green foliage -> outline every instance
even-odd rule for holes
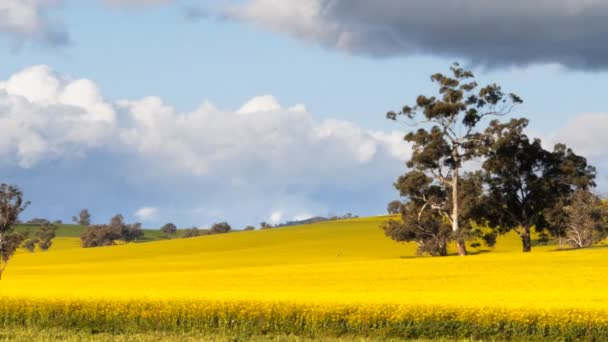
[[[230,225],[226,222],[219,222],[221,223],[217,223],[213,224],[209,231],[210,234],[222,234],[230,232],[232,229]]]
[[[513,229],[521,236],[524,252],[531,251],[531,228],[535,227],[540,232],[547,229],[557,236],[563,235],[566,223],[563,207],[576,189],[587,189],[594,186],[595,169],[587,164],[586,160],[561,144],[556,145],[552,152],[544,149],[539,139],[530,140],[524,131],[528,124],[527,119],[514,119],[507,123],[492,121],[486,132],[486,138],[482,149],[486,158],[483,167],[488,190],[485,197],[485,217],[501,234]]]
[[[114,245],[117,240],[121,240],[127,242],[132,242],[144,237],[144,232],[141,223],[125,224],[123,215],[118,214],[111,218],[109,225],[94,225],[82,232],[80,236],[82,247],[87,248],[109,246]]]
[[[169,238],[173,236],[177,233],[177,228],[175,224],[172,223],[168,223],[162,226],[160,230],[165,236],[165,237]]]
[[[27,237],[26,233],[15,232],[13,226],[18,220],[19,214],[26,209],[30,202],[23,202],[23,193],[15,186],[4,184],[0,184],[0,278],[10,260],[16,251],[23,243]]]
[[[204,231],[196,227],[194,227],[187,229],[183,230],[182,234],[182,238],[188,238],[197,237],[203,235]]]
[[[395,215],[400,213],[401,203],[402,205],[401,201],[397,200],[395,200],[390,202],[389,202],[387,206],[387,213],[390,215]]]

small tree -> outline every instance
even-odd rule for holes
[[[163,233],[166,238],[169,238],[175,235],[177,231],[177,228],[175,224],[172,223],[168,223],[161,227],[160,231]]]
[[[387,210],[388,214],[393,215],[399,214],[400,213],[401,203],[402,205],[401,201],[397,200],[393,200],[395,201],[391,201],[387,206]]]
[[[243,230],[244,231],[252,231],[256,229],[254,226],[248,225],[250,226],[246,226]]]
[[[33,237],[30,237],[30,232],[23,233],[23,242],[22,247],[30,252],[34,252],[37,246],[41,251],[46,251],[50,248],[52,244],[52,240],[55,238],[56,234],[57,227],[52,224],[44,224],[35,232]]]
[[[230,232],[232,228],[231,227],[227,222],[219,222],[221,223],[217,223],[213,224],[209,231],[210,234],[222,234]]]
[[[192,228],[184,230],[182,236],[184,238],[190,238],[197,237],[201,235],[201,230],[200,230],[196,227],[192,227]]]
[[[85,231],[80,235],[81,241],[81,246],[85,248],[111,246],[115,244],[115,241],[121,239],[122,235],[120,231],[110,226],[106,225],[92,225]]]
[[[126,242],[131,242],[136,241],[144,237],[144,232],[142,228],[142,224],[138,222],[126,226],[122,232],[122,239]]]
[[[264,221],[260,223],[260,229],[269,229],[273,228],[273,226]]]
[[[40,227],[38,231],[35,234],[38,241],[38,247],[43,251],[47,251],[52,245],[52,241],[56,236],[57,227],[51,224],[47,224]]]
[[[72,221],[77,224],[83,226],[90,226],[91,222],[91,216],[88,210],[86,209],[82,209],[79,213],[77,217],[75,216],[72,217]]]
[[[579,248],[584,248],[589,247],[603,240],[608,235],[608,208],[602,204],[600,199],[589,191],[579,190],[573,194],[569,205],[563,208],[566,215],[565,239],[572,247]]]

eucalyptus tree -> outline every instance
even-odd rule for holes
[[[15,232],[14,225],[18,220],[19,215],[27,208],[29,202],[23,200],[23,192],[15,186],[4,184],[0,184],[0,280],[7,265],[17,249],[26,241],[27,235],[23,233]]]
[[[532,248],[531,231],[534,226],[538,232],[547,230],[556,236],[564,236],[568,223],[567,211],[562,210],[571,202],[572,196],[576,191],[586,191],[595,186],[594,180],[596,173],[595,168],[589,165],[584,157],[578,155],[562,144],[557,144],[552,151],[544,150],[540,139],[531,139],[523,132],[529,123],[527,119],[514,119],[507,123],[491,122],[485,134],[486,140],[482,149],[485,155],[483,166],[487,190],[485,201],[485,216],[489,223],[501,233],[515,231],[521,238],[523,252],[530,252]]]
[[[438,202],[432,203],[422,198],[419,207],[410,209],[422,211],[433,210],[434,214],[429,214],[427,220],[446,220],[451,227],[452,238],[456,238],[459,255],[467,255],[465,242],[466,228],[462,223],[470,220],[462,212],[461,180],[466,164],[481,158],[480,144],[484,141],[486,118],[506,115],[518,104],[523,102],[517,95],[503,92],[500,86],[493,84],[480,87],[475,80],[474,74],[455,63],[451,68],[451,76],[438,73],[431,76],[431,81],[438,86],[438,96],[419,95],[413,106],[406,105],[399,111],[389,111],[386,118],[396,121],[402,118],[409,124],[419,128],[408,132],[405,136],[405,140],[412,144],[413,154],[407,163],[408,173],[424,174],[430,186],[446,194]],[[437,222],[436,226],[443,225]]]

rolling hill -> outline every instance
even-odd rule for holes
[[[415,245],[396,243],[385,237],[378,225],[387,218],[376,217],[313,224],[302,226],[181,239],[89,249],[78,248],[75,238],[61,237],[49,252],[21,253],[11,262],[0,285],[3,295],[19,296],[68,297],[225,298],[282,300],[316,302],[323,301],[425,304],[448,304],[472,306],[578,307],[599,305],[608,306],[608,298],[604,286],[608,278],[608,254],[604,248],[570,251],[556,251],[556,246],[537,247],[530,255],[521,253],[517,235],[502,236],[494,250],[481,250],[468,257],[415,258]]]

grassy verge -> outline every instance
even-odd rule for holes
[[[394,339],[515,340],[608,341],[608,319],[606,313],[576,310],[534,311],[503,309],[476,309],[421,306],[361,305],[313,305],[282,303],[268,303],[247,301],[215,302],[206,301],[84,300],[11,299],[4,298],[0,307],[0,327],[13,330],[20,328],[26,331],[70,331],[85,335],[140,336],[165,334],[196,338],[202,336],[241,337],[262,336],[266,338],[277,336],[311,339]]]
[[[145,342],[149,341],[168,342],[178,341],[189,342],[201,341],[218,342],[238,342],[242,341],[259,342],[307,342],[318,341],[318,339],[308,338],[284,334],[254,335],[241,335],[226,333],[182,333],[178,334],[159,331],[152,332],[125,334],[99,333],[95,334],[80,331],[56,329],[46,329],[42,330],[29,328],[19,328],[12,327],[0,329],[0,341],[28,342],[49,341],[81,342],[100,342],[104,341],[121,342]],[[329,342],[392,342],[403,341],[403,339],[383,339],[347,336],[349,337],[325,337],[322,341]],[[437,339],[432,342],[458,342],[455,340]],[[430,340],[410,340],[410,342],[429,342]],[[470,340],[461,340],[460,342],[465,342]]]

